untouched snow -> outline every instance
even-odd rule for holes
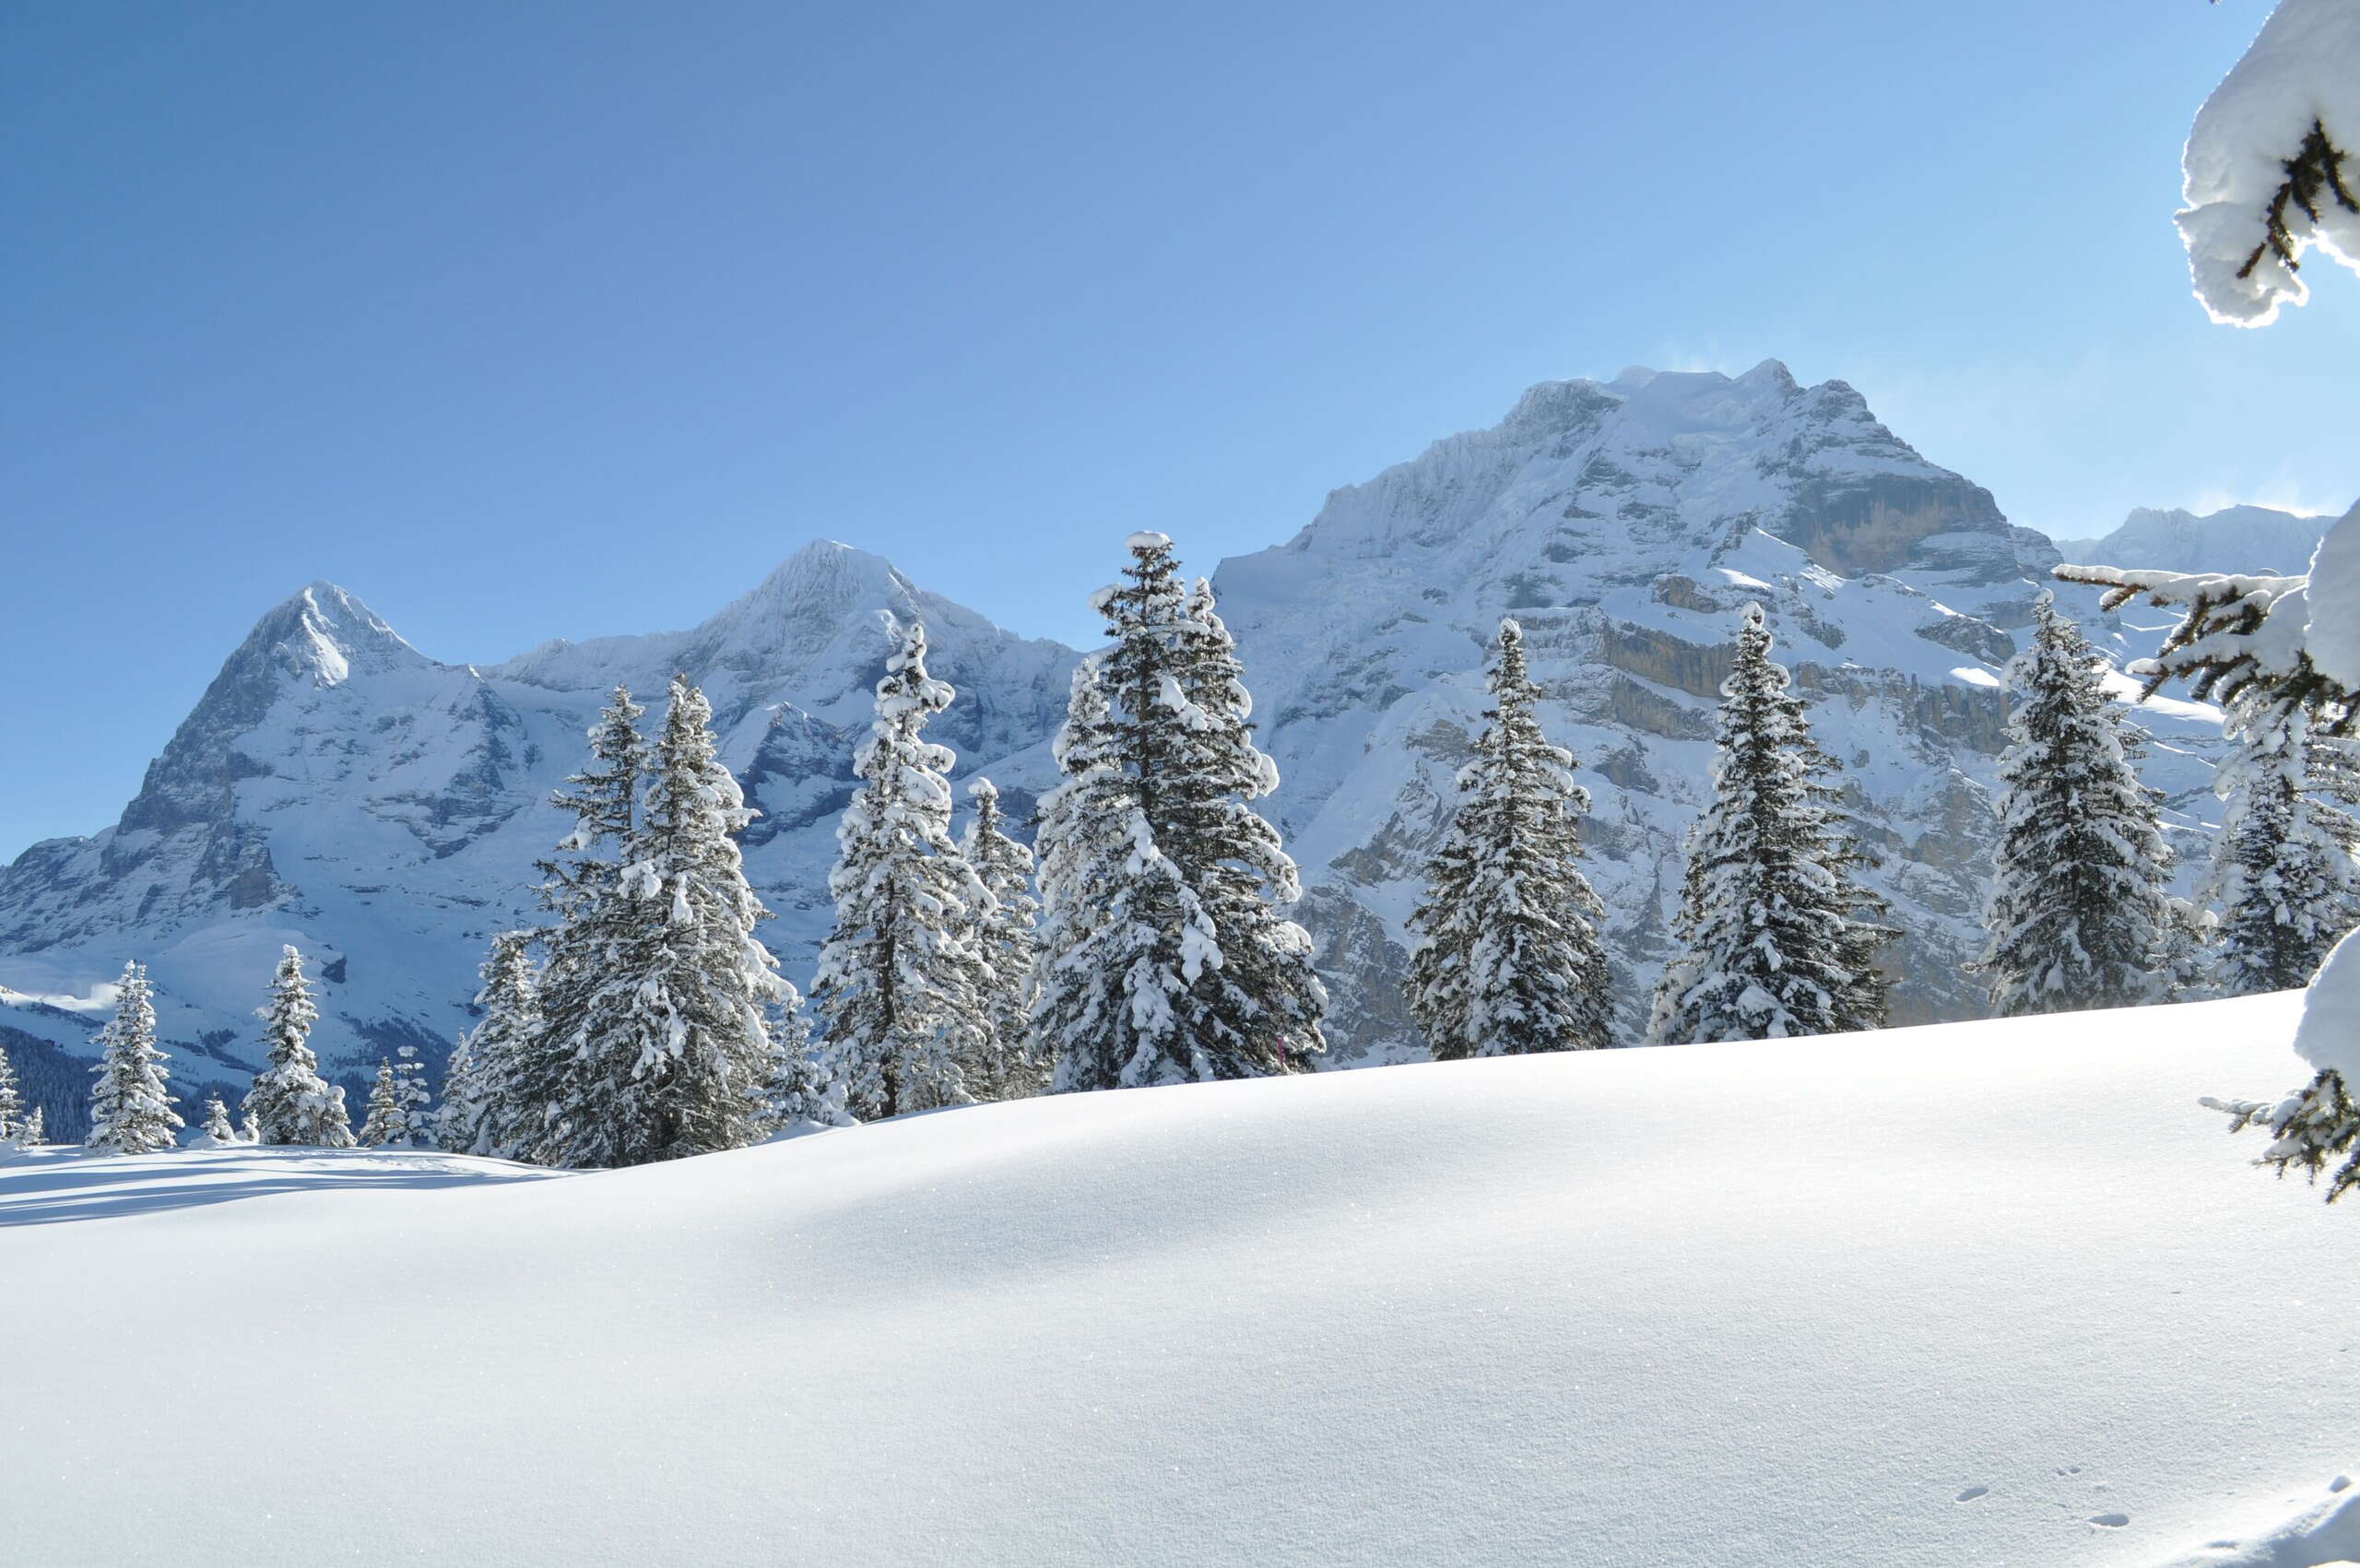
[[[514,1167],[438,1156],[238,1150],[109,1161],[47,1152],[0,1162],[0,1263],[13,1356],[0,1422],[0,1511],[23,1562],[305,1564],[346,1558],[516,1563],[1564,1563],[1694,1568],[2156,1568],[2168,1563],[2307,1568],[2354,1553],[2356,1514],[2330,1485],[2360,1467],[2360,1263],[2351,1215],[2255,1170],[2198,1096],[2272,1091],[2297,1079],[2293,995],[2127,1013],[1949,1026],[1832,1040],[1527,1057],[1052,1099],[958,1110],[638,1171],[529,1179]]]

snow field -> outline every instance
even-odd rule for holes
[[[2325,1563],[2360,1547],[2327,1483],[2360,1466],[2360,1235],[2312,1192],[2247,1168],[2260,1140],[2225,1138],[2199,1094],[2272,1093],[2300,1079],[2292,996],[1791,1042],[1498,1059],[1026,1101],[937,1113],[665,1165],[562,1177],[442,1155],[233,1150],[112,1160],[43,1153],[0,1165],[0,1260],[12,1354],[0,1416],[0,1507],[25,1562],[983,1563],[1534,1563],[1927,1567]]]

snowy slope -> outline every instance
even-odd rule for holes
[[[1343,1060],[1395,1054],[1407,1032],[1389,983],[1457,769],[1482,707],[1481,661],[1501,615],[1520,619],[1551,735],[1573,749],[1595,798],[1591,867],[1634,998],[1653,984],[1679,884],[1683,837],[1708,789],[1712,711],[1740,607],[1762,600],[1786,662],[1810,694],[1819,738],[1847,767],[1853,805],[1886,866],[1873,876],[1906,931],[1894,1004],[1901,1022],[1975,1016],[1984,997],[1959,967],[1979,946],[2004,696],[1999,676],[2058,555],[2045,536],[2007,525],[1988,493],[1923,458],[1882,425],[1845,383],[1802,387],[1774,360],[1740,377],[1630,370],[1609,383],[1577,380],[1533,387],[1497,428],[1452,437],[1368,483],[1335,491],[1317,518],[1288,545],[1222,563],[1216,583],[1257,685],[1257,711],[1286,782],[1278,802],[1309,890],[1308,913],[1345,1011],[1330,1033]],[[2208,787],[2218,715],[2186,704],[2155,704],[2140,715],[2160,737],[2147,771],[2188,825],[2214,810]],[[2069,613],[2094,610],[2094,595],[2067,593]]]
[[[2134,509],[2115,531],[2096,538],[2054,540],[2062,559],[2077,563],[2189,572],[2294,572],[2304,569],[2333,515],[2296,513],[2262,506],[2236,505],[2199,515],[2184,509]]]
[[[2298,1079],[2292,996],[2132,1013],[1950,1026],[1833,1040],[1496,1060],[1043,1100],[939,1113],[667,1166],[566,1177],[442,1157],[267,1151],[0,1163],[0,1261],[13,1356],[0,1434],[0,1507],[11,1562],[310,1564],[326,1561],[758,1564],[1580,1564],[1589,1568],[2158,1568],[2168,1563],[2304,1568],[2360,1550],[2360,1510],[2328,1484],[2360,1472],[2360,1261],[2351,1215],[2250,1169],[2198,1095],[2273,1091]],[[2334,1517],[2282,1551],[2268,1534],[2307,1509]]]

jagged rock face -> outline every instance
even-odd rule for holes
[[[1646,372],[1534,387],[1498,428],[1445,439],[1422,457],[1343,491],[1289,545],[1223,563],[1216,578],[1285,782],[1271,804],[1307,877],[1303,916],[1322,939],[1340,1065],[1418,1054],[1398,995],[1403,934],[1482,707],[1481,661],[1501,614],[1519,617],[1552,732],[1575,749],[1597,804],[1587,836],[1633,1033],[1665,949],[1685,832],[1706,795],[1716,701],[1737,610],[1761,599],[1846,785],[1904,926],[1896,1016],[1906,1021],[1976,1013],[1981,996],[1957,967],[1974,949],[1988,871],[1991,768],[2006,711],[1997,675],[2057,553],[2044,537],[2009,525],[1985,491],[1918,457],[1839,382],[1803,389],[1773,361],[1740,378]],[[570,826],[549,803],[612,685],[657,702],[671,673],[684,669],[712,698],[724,757],[763,814],[745,836],[749,873],[778,918],[763,934],[799,982],[832,917],[824,882],[874,685],[902,622],[926,622],[932,668],[961,694],[928,734],[957,749],[962,777],[988,772],[1019,822],[1054,776],[1047,743],[1062,715],[1074,651],[1006,632],[857,549],[817,543],[696,629],[543,645],[493,668],[445,666],[411,648],[348,594],[317,583],[268,613],[230,657],[112,830],[33,846],[0,875],[0,1002],[6,1022],[80,1054],[124,958],[148,961],[183,1086],[241,1080],[256,1058],[253,1019],[281,941],[317,959],[323,1057],[356,1090],[380,1053],[411,1043],[434,1060],[459,1027],[488,937],[535,917],[534,864]],[[2208,717],[2185,706],[2148,767],[2182,809],[2206,807]]]
[[[1840,382],[1805,388],[1772,361],[1740,378],[1631,371],[1611,383],[1567,382],[1533,388],[1498,428],[1445,439],[1418,459],[1332,495],[1318,517],[1288,545],[1223,563],[1217,578],[1226,619],[1240,636],[1285,782],[1279,806],[1311,891],[1305,902],[1339,1006],[1332,1034],[1341,1059],[1389,1059],[1404,1049],[1394,990],[1405,955],[1403,925],[1446,816],[1454,774],[1483,706],[1481,664],[1500,616],[1519,619],[1552,733],[1574,749],[1595,800],[1588,847],[1635,1029],[1668,942],[1687,829],[1707,795],[1712,719],[1736,614],[1749,599],[1764,602],[1825,748],[1847,765],[1846,795],[1882,865],[1871,877],[1909,934],[1895,957],[1897,1018],[1909,1022],[1980,1013],[1983,996],[1960,967],[1976,950],[1988,876],[1993,772],[2007,713],[1998,677],[2058,554],[2042,536],[2009,525],[1987,491],[1921,459]],[[2210,764],[2180,749],[2153,760],[2189,804]]]
[[[0,982],[22,993],[87,997],[134,955],[149,962],[183,1083],[239,1076],[254,1052],[250,1009],[261,999],[279,942],[295,941],[318,961],[323,1058],[356,1087],[380,1054],[407,1043],[436,1060],[466,1021],[474,967],[490,933],[535,920],[535,864],[567,829],[549,796],[584,757],[584,735],[610,687],[620,682],[657,707],[671,672],[684,669],[714,697],[724,755],[764,815],[747,837],[749,872],[780,918],[764,931],[794,973],[805,969],[828,920],[823,881],[874,684],[901,621],[922,617],[930,631],[933,666],[962,696],[931,733],[960,749],[962,772],[991,771],[1019,812],[1052,774],[1044,743],[1062,716],[1072,651],[1013,635],[911,584],[878,557],[822,543],[796,554],[755,590],[691,631],[544,645],[494,669],[442,665],[410,647],[350,595],[315,583],[262,618],[158,759],[117,826],[90,839],[39,843],[0,875]],[[11,1006],[8,1020],[77,1051],[88,1049],[76,1015]]]

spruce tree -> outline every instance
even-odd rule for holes
[[[792,984],[782,981],[783,992],[773,1030],[776,1052],[769,1082],[765,1088],[762,1129],[766,1137],[850,1125],[844,1086],[833,1067],[832,1055],[813,1043],[799,994]]]
[[[641,911],[620,891],[620,870],[637,830],[639,788],[647,768],[648,748],[637,725],[645,710],[619,684],[589,732],[590,760],[554,797],[554,804],[574,815],[575,826],[557,845],[559,858],[541,862],[539,897],[553,919],[546,934],[547,959],[537,978],[535,1026],[510,1040],[515,1047],[503,1067],[485,1067],[487,1146],[474,1151],[561,1165],[576,1146],[595,1143],[600,1135],[565,1121],[565,1110],[582,1111],[582,1064],[608,1055],[598,1044],[615,1028],[613,979],[638,926]]]
[[[2304,987],[2314,977],[2330,949],[2360,920],[2360,824],[2332,801],[2354,797],[2355,779],[2352,754],[2344,743],[2314,736],[2303,710],[2241,701],[2230,705],[2230,727],[2238,749],[2216,773],[2215,788],[2228,803],[2210,878],[2223,909],[2216,931],[2219,995],[2236,996]]]
[[[2161,834],[2155,800],[2127,757],[2123,724],[2103,688],[2104,661],[2045,594],[2036,606],[2031,642],[2009,666],[2006,677],[2016,696],[1999,771],[2002,785],[1994,891],[1985,917],[1989,942],[1977,966],[1988,976],[1995,1008],[2003,1016],[2130,1006],[2165,999],[2164,966],[2173,939],[2165,882],[2171,855]]]
[[[255,1079],[243,1104],[259,1144],[295,1145],[344,1149],[355,1146],[342,1090],[324,1080],[307,1037],[318,1016],[296,947],[287,945],[276,971],[269,1002],[257,1013],[264,1020],[268,1066]]]
[[[1096,667],[1107,707],[1101,736],[1081,749],[1125,779],[1145,848],[1122,863],[1139,883],[1126,901],[1127,916],[1153,934],[1117,933],[1134,959],[1126,991],[1158,1014],[1139,1036],[1147,1056],[1127,1054],[1106,1040],[1088,1044],[1101,1066],[1059,1075],[1075,1087],[1104,1087],[1102,1069],[1120,1058],[1115,1082],[1127,1084],[1244,1077],[1298,1069],[1323,1048],[1324,988],[1313,970],[1310,937],[1283,913],[1300,895],[1299,878],[1274,829],[1250,804],[1277,787],[1277,769],[1252,742],[1251,704],[1233,644],[1205,583],[1184,592],[1168,536],[1144,532],[1131,536],[1124,582],[1092,595],[1113,642]]]
[[[17,1137],[18,1147],[29,1149],[42,1146],[46,1141],[44,1107],[35,1103],[30,1109]]]
[[[1054,1061],[1052,1087],[1058,1093],[1140,1086],[1218,1076],[1181,1026],[1191,1007],[1190,984],[1209,957],[1218,957],[1210,921],[1148,829],[1134,780],[1122,767],[1098,657],[1083,660],[1073,674],[1067,720],[1054,744],[1064,782],[1043,798],[1039,831],[1042,949],[1032,1020],[1033,1050]]]
[[[158,1048],[152,991],[142,965],[127,962],[120,981],[115,1012],[100,1035],[100,1059],[96,1067],[88,1149],[122,1154],[142,1154],[172,1148],[183,1120],[174,1111],[164,1066],[168,1056]]]
[[[975,912],[974,941],[985,967],[978,1056],[967,1074],[970,1091],[982,1099],[1019,1098],[1040,1092],[1047,1081],[1049,1063],[1032,1051],[1030,1016],[1036,991],[1035,971],[1039,955],[1039,904],[1031,889],[1035,862],[1031,849],[1007,833],[997,789],[988,779],[977,778],[967,786],[974,809],[960,843],[960,852],[989,897]]]
[[[1283,914],[1302,897],[1299,873],[1276,828],[1250,804],[1275,792],[1280,780],[1274,760],[1253,743],[1252,701],[1233,638],[1218,614],[1210,582],[1200,576],[1191,588],[1173,642],[1174,685],[1163,697],[1180,728],[1177,764],[1163,793],[1171,820],[1150,823],[1211,917],[1222,955],[1217,1003],[1230,1008],[1237,1034],[1252,1043],[1253,1055],[1298,1070],[1325,1050],[1323,1025],[1328,997],[1313,964],[1313,945],[1308,932]]]
[[[542,1031],[538,972],[527,950],[533,935],[522,930],[498,933],[479,971],[480,988],[474,1001],[483,1014],[475,1027],[461,1037],[447,1066],[442,1104],[435,1122],[435,1143],[448,1152],[518,1159],[546,1124],[532,1098],[528,1073]]]
[[[913,622],[878,684],[872,731],[855,754],[856,790],[838,826],[839,858],[829,880],[836,903],[836,923],[820,955],[812,991],[824,1035],[844,1075],[848,1112],[865,1121],[973,1100],[962,1065],[975,1060],[985,1029],[986,966],[974,938],[974,914],[990,896],[950,838],[951,751],[922,738],[926,723],[953,701],[952,688],[926,674],[924,628]]]
[[[761,1135],[761,1094],[775,1064],[767,1010],[784,995],[775,961],[753,933],[767,914],[746,879],[736,836],[754,815],[716,753],[709,702],[683,674],[674,676],[640,819],[617,879],[608,972],[588,996],[587,1025],[573,1040],[552,1114],[564,1136],[541,1147],[547,1163],[598,1167],[632,1165],[747,1146]]]
[[[24,1124],[24,1102],[16,1072],[10,1061],[4,1043],[0,1043],[0,1143],[10,1141],[20,1132]]]
[[[1428,871],[1427,895],[1410,920],[1423,939],[1411,955],[1404,996],[1436,1060],[1611,1046],[1615,1012],[1608,959],[1599,932],[1604,908],[1580,870],[1579,818],[1588,808],[1587,793],[1573,782],[1573,755],[1545,739],[1533,709],[1540,691],[1528,677],[1518,622],[1503,619],[1489,684],[1492,700],[1470,761],[1457,775],[1458,806]]]
[[[357,1136],[359,1145],[368,1148],[403,1147],[407,1130],[391,1061],[382,1055],[367,1102],[363,1125]]]
[[[205,1117],[200,1135],[203,1147],[222,1148],[233,1146],[241,1141],[231,1125],[228,1109],[218,1093],[207,1096],[205,1105]]]
[[[1690,836],[1681,904],[1672,930],[1682,944],[1658,984],[1647,1035],[1648,1043],[1759,1040],[1874,1029],[1883,1022],[1888,984],[1876,960],[1892,933],[1872,918],[1882,907],[1853,877],[1863,857],[1834,808],[1836,792],[1822,782],[1835,767],[1811,737],[1802,701],[1791,691],[1788,672],[1769,658],[1772,641],[1758,603],[1743,611],[1731,672],[1721,689],[1713,798]]]

